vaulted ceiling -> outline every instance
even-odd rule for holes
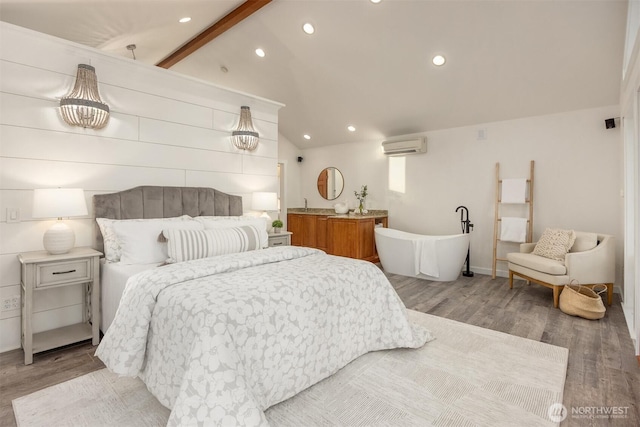
[[[595,107],[619,104],[627,2],[616,0],[570,1],[515,0],[485,1],[382,0],[377,5],[368,0],[274,0],[171,67],[172,70],[287,104],[279,113],[280,133],[301,148],[358,141],[381,140],[391,136]],[[136,60],[154,65],[244,2],[240,0],[0,0],[1,20],[131,58],[133,53],[125,47],[134,43]],[[430,62],[436,53],[445,56],[446,63],[439,67]],[[301,30],[307,21],[316,28],[311,36]],[[256,56],[256,48],[264,49],[265,57]],[[179,23],[180,17],[191,17],[191,22]],[[348,124],[357,128],[353,133],[347,130]]]

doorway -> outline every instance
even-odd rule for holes
[[[285,162],[279,162],[277,165],[278,191],[278,217],[283,223],[283,230],[287,230],[286,192],[286,173]]]

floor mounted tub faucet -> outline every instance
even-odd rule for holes
[[[468,209],[464,206],[460,206],[456,208],[456,212],[461,209],[461,226],[463,234],[469,234],[472,229],[473,229],[473,225],[469,219],[469,214]],[[467,252],[466,263],[466,271],[462,271],[462,275],[466,277],[473,277],[474,273],[470,269],[470,247]]]

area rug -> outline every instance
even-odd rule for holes
[[[271,426],[368,426],[372,425],[421,426],[549,426],[558,425],[549,416],[551,406],[562,401],[568,356],[566,349],[409,310],[411,320],[431,330],[437,338],[420,349],[399,349],[369,353],[357,359],[332,376],[288,400],[268,409],[266,414]],[[16,399],[12,403],[18,426],[161,426],[166,424],[169,413],[147,390],[139,379],[120,378],[103,369]]]

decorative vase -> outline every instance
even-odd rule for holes
[[[274,228],[274,232],[277,233],[281,233],[281,228]]]
[[[362,200],[360,200],[359,206],[358,210],[359,208],[359,212],[362,216],[364,209],[364,201]]]

